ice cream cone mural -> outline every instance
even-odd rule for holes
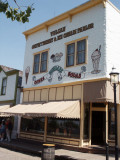
[[[29,65],[25,70],[26,83],[27,85],[29,75],[30,69]]]
[[[93,65],[93,69],[95,69],[90,73],[95,74],[97,74],[102,71],[100,70],[99,69],[99,64],[101,56],[101,50],[100,52],[101,48],[101,44],[99,47],[99,49],[97,49],[92,53],[91,57]]]

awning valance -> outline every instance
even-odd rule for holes
[[[25,116],[40,117],[47,117],[45,116],[49,117],[64,118],[80,118],[80,101],[61,101],[57,102],[50,102],[43,104],[20,104],[13,107],[5,111],[4,114],[17,115]]]
[[[84,83],[84,94],[83,92],[84,96],[83,96],[84,98],[84,102],[114,102],[114,93],[113,88],[110,83],[109,81],[104,80],[102,81],[98,81],[94,82]],[[117,88],[117,95],[116,93],[117,97],[116,97],[117,99],[117,103],[119,103],[119,85]]]

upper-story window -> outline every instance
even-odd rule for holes
[[[77,40],[71,43],[67,44],[67,48],[66,61],[66,67],[68,67],[82,64],[86,63],[86,49],[87,51],[86,46],[86,39],[81,39],[83,40]]]
[[[6,93],[7,82],[7,78],[4,78],[2,82],[2,84],[1,95],[5,95]]]
[[[48,51],[44,51],[46,52],[42,52],[38,54],[35,54],[34,57],[34,63],[33,70],[33,74],[45,72],[47,71],[47,67],[48,57]]]

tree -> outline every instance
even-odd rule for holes
[[[26,23],[24,22],[29,22],[29,18],[33,10],[34,10],[33,5],[33,4],[30,6],[19,6],[16,0],[13,0],[17,8],[13,8],[11,7],[9,2],[7,1],[9,0],[0,0],[0,12],[5,14],[7,18],[11,18],[12,21],[16,21],[15,20],[19,22]]]

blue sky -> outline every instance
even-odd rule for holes
[[[35,9],[31,15],[29,23],[21,24],[23,23],[17,22],[13,22],[5,17],[5,15],[0,13],[0,65],[4,65],[9,67],[14,68],[21,70],[23,70],[24,58],[25,51],[25,47],[26,41],[24,36],[22,33],[26,30],[27,30],[52,18],[71,9],[76,7],[81,4],[86,2],[89,0],[25,0],[27,1],[18,0],[19,3],[17,4],[24,6],[26,6],[34,3],[34,6],[33,6]],[[120,9],[120,0],[111,0],[112,3],[119,9]],[[9,0],[12,6],[14,6],[14,5],[13,1]]]

